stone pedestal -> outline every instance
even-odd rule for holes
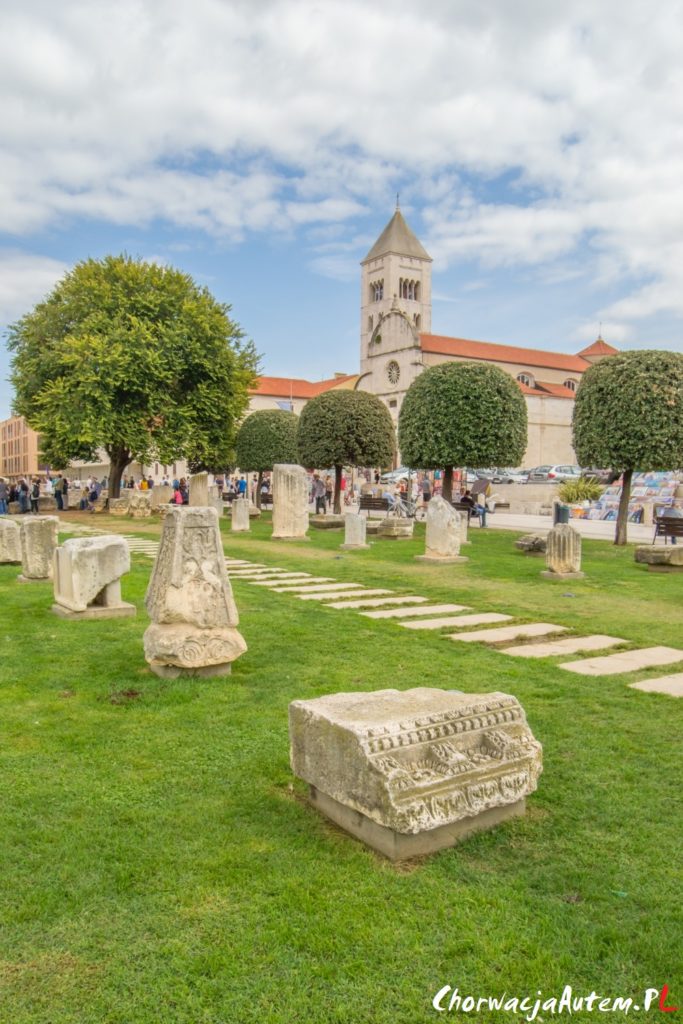
[[[8,564],[20,564],[22,560],[20,528],[18,524],[14,521],[4,517],[0,517],[0,563]]]
[[[310,784],[312,803],[344,829],[393,860],[429,853],[453,844],[472,832],[490,827],[513,815],[523,813],[525,797],[535,790],[541,770],[541,748],[528,727],[523,709],[514,697],[501,693],[464,694],[436,689],[419,688],[406,691],[386,690],[369,693],[339,693],[311,700],[295,701],[290,706],[291,765],[295,774]]]
[[[190,476],[189,481],[189,507],[205,507],[209,506],[209,498],[208,473],[202,472]]]
[[[460,526],[461,515],[441,495],[436,495],[429,502],[426,518],[426,543],[425,554],[421,556],[416,556],[416,560],[434,564],[448,564],[468,561],[465,557],[459,555],[461,539]]]
[[[272,538],[287,540],[306,540],[309,517],[308,507],[309,501],[309,490],[308,475],[303,467],[293,464],[276,464],[273,468],[272,478],[273,504],[272,520],[273,524]]]
[[[18,578],[22,582],[44,582],[52,578],[53,572],[53,557],[57,544],[57,538],[59,519],[54,516],[26,516],[21,523],[22,572]]]
[[[160,545],[145,601],[152,623],[144,634],[145,657],[154,673],[164,677],[222,675],[230,673],[232,662],[247,650],[246,643],[237,629],[239,619],[225,565],[216,510],[212,508],[175,507],[168,510],[164,519]]]
[[[175,491],[171,485],[155,485],[151,491],[151,508],[156,511],[160,505],[163,505],[171,503]]]
[[[330,514],[315,515],[309,516],[309,524],[311,528],[323,530],[340,530],[344,528],[345,522],[345,518],[343,514],[339,514],[329,513]]]
[[[127,515],[132,518],[147,518],[151,516],[152,510],[152,502],[151,491],[131,491],[127,512]]]
[[[635,553],[635,559],[636,563],[647,565],[649,572],[678,572],[683,571],[683,544],[658,546],[652,545],[637,546]]]
[[[414,520],[406,517],[391,516],[389,515],[381,520],[377,533],[378,536],[390,539],[411,539],[414,531]]]
[[[546,539],[546,560],[547,570],[541,573],[542,577],[555,580],[577,579],[583,578],[585,574],[581,571],[581,536],[577,530],[566,524],[554,526],[549,532]]]
[[[367,518],[359,514],[346,514],[344,518],[345,530],[345,536],[344,543],[339,547],[343,550],[356,550],[369,549],[366,539]]]
[[[232,532],[249,532],[250,528],[249,503],[248,499],[244,498],[235,498],[232,503],[232,517],[231,528]]]
[[[100,536],[70,539],[54,551],[54,585],[55,603],[52,608],[53,612],[61,617],[72,619],[91,618],[107,618],[131,616],[136,614],[136,606],[122,601],[120,580],[122,575],[130,570],[130,555],[128,546],[123,538],[116,536]]]
[[[124,516],[128,514],[128,508],[133,490],[127,489],[121,489],[119,498],[110,498],[108,508],[110,514],[116,516]]]

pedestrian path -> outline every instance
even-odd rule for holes
[[[361,583],[336,581],[331,577],[290,570],[238,558],[226,557],[225,562],[232,582],[266,588],[273,593],[293,596],[303,601],[316,601],[333,610],[351,610],[368,619],[395,621],[396,626],[419,631],[449,630],[439,635],[456,642],[495,645],[547,636],[552,639],[539,643],[522,643],[509,647],[497,647],[500,652],[508,657],[549,658],[575,653],[599,651],[627,643],[625,639],[598,634],[557,639],[557,635],[568,631],[566,627],[548,623],[520,623],[496,628],[465,631],[464,627],[512,620],[516,616],[494,612],[478,612],[470,606],[455,603],[429,604],[429,598],[421,595],[399,594],[387,588],[367,588]],[[660,646],[618,652],[598,657],[584,658],[558,664],[560,669],[584,676],[603,676],[629,673],[662,665],[683,663],[683,650]],[[646,679],[629,684],[632,688],[645,692],[683,698],[683,672],[655,679]],[[131,552],[155,559],[159,548],[159,541],[121,533]],[[60,531],[77,535],[102,535],[106,531],[82,524],[70,524]]]

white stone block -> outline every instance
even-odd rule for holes
[[[308,475],[303,467],[293,464],[276,464],[273,468],[272,480],[273,500],[272,520],[273,524],[272,539],[305,540],[309,522],[309,490]]]
[[[459,555],[461,542],[460,521],[460,514],[440,495],[436,495],[429,501],[426,517],[426,536],[425,555],[415,557],[418,561],[446,564],[467,560]]]
[[[339,547],[343,550],[366,549],[370,548],[366,540],[367,517],[362,515],[349,513],[344,516],[345,534],[344,543]]]
[[[53,516],[26,516],[22,519],[21,528],[22,574],[18,577],[22,582],[51,579],[53,574],[53,557],[57,544],[57,539],[59,519]]]
[[[209,496],[208,473],[204,472],[191,475],[189,479],[189,507],[207,507],[209,504]]]
[[[246,498],[235,498],[232,503],[232,507],[231,528],[232,532],[250,532],[249,500]]]
[[[21,549],[21,537],[19,525],[14,521],[8,518],[0,517],[0,563],[20,564],[22,560]]]
[[[54,551],[54,584],[55,604],[52,611],[63,617],[73,618],[118,617],[136,614],[135,606],[121,601],[120,577],[130,570],[130,551],[123,537],[115,536],[98,536],[68,540]]]

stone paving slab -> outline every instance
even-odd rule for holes
[[[421,596],[398,595],[396,596],[379,598],[375,599],[365,599],[342,602],[336,602],[327,606],[338,609],[354,609],[366,607],[371,607],[384,606],[388,604],[397,605],[418,605],[423,602],[427,602],[428,598]],[[378,592],[388,593],[392,592],[388,590]],[[366,591],[366,595],[370,592]]]
[[[653,679],[649,679],[629,684],[630,687],[645,692],[662,694],[674,697],[683,697],[683,673],[679,673]]]
[[[341,590],[337,590],[330,593],[300,593],[295,596],[302,600],[308,600],[331,601],[337,597],[341,598],[352,595],[359,598],[364,597],[369,598],[378,595],[390,593],[389,590],[377,588],[365,590],[365,589],[349,591]],[[325,607],[338,607],[338,604],[330,604]],[[348,607],[348,605],[342,605],[342,607]]]
[[[327,592],[333,592],[345,590],[359,590],[364,589],[362,585],[357,583],[325,583],[319,584],[315,583],[315,577],[309,582],[314,585],[287,586],[289,587],[279,586],[274,588],[274,592],[281,593],[304,594],[318,592],[322,593]]]
[[[399,623],[402,627],[415,630],[428,629],[436,629],[444,627],[456,627],[506,621],[510,621],[514,616],[497,613],[476,613],[478,614],[441,617]]]
[[[245,566],[250,565],[253,567],[254,563],[252,563],[247,560],[226,558],[226,565],[233,566],[243,565]]]
[[[470,606],[454,604],[439,604],[433,605],[425,604],[423,607],[386,609],[378,611],[360,612],[366,617],[374,619],[397,618],[403,618],[450,613],[470,610]]]
[[[455,641],[470,642],[498,643],[526,636],[540,636],[555,633],[566,632],[566,627],[543,623],[532,623],[532,624],[504,627],[496,629],[476,631],[467,633],[459,633],[448,635],[448,639]]]
[[[550,657],[584,651],[602,650],[626,642],[622,639],[603,635],[591,635],[583,637],[571,637],[556,641],[549,641],[545,643],[522,645],[503,649],[502,653],[513,656],[527,657],[531,658]]]
[[[232,572],[245,572],[270,571],[270,567],[261,563],[255,563],[248,565],[242,565],[234,566],[228,559],[225,562],[227,568]]]
[[[286,581],[280,577],[273,577],[272,579],[264,580],[255,580],[249,581],[252,586],[275,588],[280,588],[284,589]],[[305,580],[306,584],[321,583],[330,583],[333,579],[329,577],[318,577],[310,576]],[[354,586],[359,586],[359,584],[354,584]],[[292,583],[296,582],[293,579]]]
[[[302,572],[288,572],[284,570],[279,570],[275,572],[251,573],[230,573],[231,578],[252,581],[274,581],[281,582],[287,580],[310,580],[313,578],[310,573]]]
[[[560,668],[583,675],[597,676],[624,673],[655,666],[683,662],[683,651],[664,646],[653,647],[617,653],[602,657],[581,660],[560,664]]]

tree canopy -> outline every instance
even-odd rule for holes
[[[618,545],[626,543],[626,527],[632,475],[634,471],[674,470],[683,467],[683,354],[668,351],[647,350],[619,353],[602,359],[586,371],[578,388],[573,413],[574,447],[580,464],[601,466],[623,472],[623,483],[615,541]]]
[[[341,474],[343,466],[385,467],[391,465],[394,448],[394,432],[390,414],[382,401],[374,395],[364,392],[344,390],[330,390],[307,402],[299,418],[298,441],[299,457],[304,466],[311,468],[335,467],[335,512],[340,513]]]
[[[298,459],[297,439],[298,417],[292,412],[281,410],[259,410],[248,415],[239,428],[235,443],[237,464],[241,469],[258,472],[259,476],[255,503],[260,507],[262,475],[264,471],[272,469],[274,463],[295,463]]]
[[[195,464],[210,464],[225,457],[234,443],[236,424],[248,405],[248,390],[255,378],[258,360],[252,343],[243,343],[243,331],[227,316],[231,307],[221,304],[183,272],[121,255],[79,262],[57,285],[50,295],[9,329],[16,413],[24,415],[31,427],[40,432],[43,457],[54,466],[65,466],[73,459],[93,460],[99,447],[110,457],[110,494],[116,496],[124,467],[132,460],[170,462],[182,457]]]
[[[448,362],[426,369],[412,384],[405,395],[399,417],[398,438],[402,461],[413,468],[445,470],[444,495],[450,501],[452,485],[452,467],[457,466],[484,467],[520,464],[527,446],[527,413],[525,400],[516,381],[507,373],[495,366],[478,362]]]

